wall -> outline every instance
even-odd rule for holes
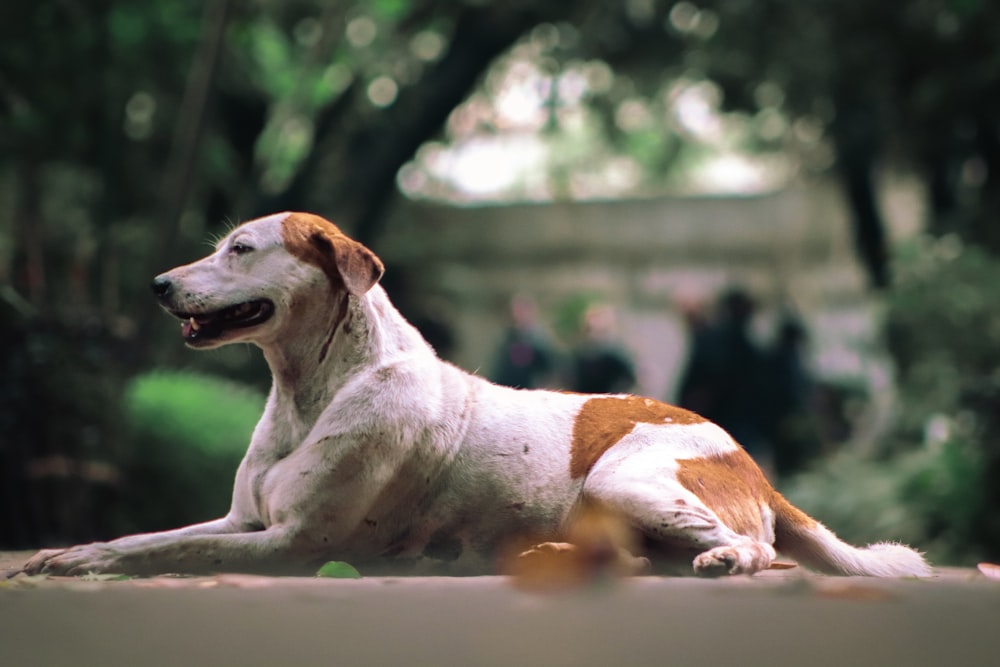
[[[640,393],[670,400],[678,372],[685,358],[687,342],[679,304],[709,300],[729,285],[748,287],[762,305],[757,328],[763,339],[782,307],[795,308],[810,332],[812,364],[824,377],[871,383],[873,350],[878,350],[877,306],[866,293],[864,277],[853,255],[844,205],[836,189],[828,186],[798,187],[761,195],[733,197],[672,197],[621,201],[499,205],[467,208],[408,201],[398,204],[377,249],[391,269],[405,276],[407,290],[423,308],[442,313],[457,332],[457,346],[450,357],[463,368],[485,371],[490,367],[506,318],[507,305],[512,294],[529,293],[551,317],[574,295],[592,292],[612,304],[617,312],[621,339],[640,364]]]

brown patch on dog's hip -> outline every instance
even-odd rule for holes
[[[677,481],[694,494],[732,530],[742,535],[759,537],[765,534],[761,507],[769,504],[774,491],[764,475],[749,455],[741,448],[728,453],[715,456],[678,460]]]
[[[647,398],[632,396],[598,396],[585,402],[576,417],[572,435],[570,473],[573,478],[585,476],[604,453],[632,431],[638,423],[670,425],[686,425],[703,423],[708,420],[690,411]]]

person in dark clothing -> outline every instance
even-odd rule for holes
[[[749,328],[756,307],[752,299],[744,290],[732,289],[721,296],[717,316],[692,331],[691,350],[686,367],[682,374],[679,390],[679,404],[724,427],[765,469],[771,468],[773,452],[768,436],[771,409],[767,383],[767,360],[765,354],[750,337]]]
[[[511,320],[498,350],[490,377],[494,382],[507,386],[530,389],[548,386],[556,365],[554,352],[538,321],[536,305],[532,299],[524,295],[516,295],[511,299],[510,312]]]
[[[596,305],[586,309],[583,320],[583,340],[573,351],[571,357],[571,385],[573,390],[583,393],[620,393],[629,391],[634,387],[636,380],[633,364],[626,351],[613,341],[614,315],[608,306]]]
[[[774,449],[774,468],[777,476],[784,477],[802,469],[820,450],[818,428],[813,413],[814,384],[803,359],[802,349],[806,340],[806,329],[798,318],[787,312],[780,323],[776,340],[769,352],[768,365],[770,412],[772,422],[769,429]]]

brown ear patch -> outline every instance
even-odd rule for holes
[[[730,528],[740,534],[759,538],[765,534],[761,509],[762,505],[769,505],[774,491],[763,473],[745,450],[739,448],[728,453],[707,457],[679,460],[677,478],[679,483],[694,494]]]
[[[381,278],[384,268],[378,257],[363,245],[346,236],[336,225],[317,215],[297,212],[288,215],[282,223],[282,240],[287,250],[293,255],[322,269],[335,288],[345,288],[354,295],[364,294]]]
[[[584,403],[574,422],[571,448],[570,473],[574,479],[586,475],[601,456],[635,428],[638,423],[685,425],[703,423],[708,421],[693,412],[646,398],[631,396],[622,397],[601,396],[592,398]]]

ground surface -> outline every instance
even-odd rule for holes
[[[1000,583],[973,570],[945,569],[931,580],[885,580],[820,577],[796,568],[722,580],[639,577],[601,586],[558,593],[525,592],[514,587],[508,578],[374,578],[346,580],[236,576],[90,581],[56,578],[0,577],[0,666],[230,665],[441,666],[557,666],[724,665],[880,666],[986,667],[1000,664]],[[0,553],[0,571],[17,569],[29,553]]]

